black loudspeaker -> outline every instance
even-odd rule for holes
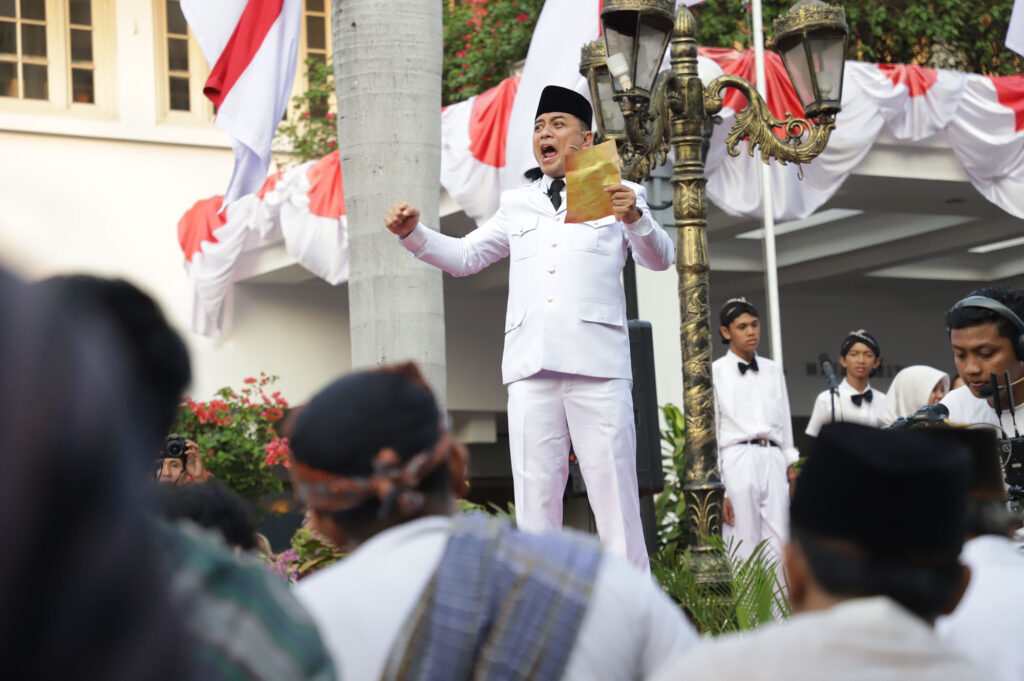
[[[628,320],[633,380],[632,393],[637,442],[636,461],[639,491],[641,496],[654,494],[664,490],[664,477],[660,436],[653,347],[653,334],[650,322],[638,320]]]

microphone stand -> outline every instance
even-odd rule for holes
[[[838,388],[830,385],[829,389],[831,405],[831,421],[833,424],[836,423],[836,399],[838,392]]]

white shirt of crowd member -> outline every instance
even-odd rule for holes
[[[965,380],[965,385],[950,392],[940,401],[949,408],[949,421],[960,424],[989,424],[1000,429],[1000,437],[1013,436],[1024,428],[1024,361],[1018,358],[1011,339],[1000,334],[998,323],[993,320],[963,328],[950,330],[950,341],[958,373]],[[991,374],[995,373],[1000,386],[1005,384],[1004,374],[1008,370],[1010,374],[1015,410],[1011,412],[1005,390],[1000,391],[1002,413],[1001,418],[995,414],[995,398],[982,394],[990,385]]]
[[[792,465],[800,456],[794,445],[788,395],[784,376],[779,366],[770,359],[756,354],[760,338],[760,321],[752,312],[743,312],[719,328],[721,337],[729,343],[729,353],[713,362],[713,381],[715,393],[717,437],[720,470],[725,490],[723,510],[723,537],[726,542],[738,542],[736,549],[741,557],[749,557],[760,542],[768,540],[770,552],[778,556],[787,537],[786,531],[789,503],[788,479],[793,473]],[[727,302],[723,310],[722,322],[731,302],[755,311],[746,300],[737,299]]]
[[[886,394],[870,386],[869,379],[881,365],[882,359],[865,342],[854,342],[844,355],[840,355],[839,362],[845,373],[844,380],[839,384],[838,393],[834,398],[836,422],[850,422],[876,427],[880,426],[886,403]],[[832,422],[832,398],[828,389],[818,394],[805,433],[815,438],[824,424]],[[854,400],[858,396],[865,396],[858,400]]]

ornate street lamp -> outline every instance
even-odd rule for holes
[[[737,115],[726,140],[728,152],[736,157],[738,143],[747,138],[750,155],[760,146],[762,161],[809,163],[825,148],[840,108],[847,29],[844,10],[816,0],[801,0],[775,23],[776,41],[808,118],[775,119],[753,85],[736,75],[720,75],[705,86],[699,78],[695,18],[685,5],[678,8],[669,32],[674,0],[605,0],[602,15],[608,76],[601,75],[595,65],[587,73],[593,99],[600,111],[598,133],[617,140],[624,176],[637,181],[649,177],[652,168],[665,162],[670,147],[674,153],[672,183],[677,245],[686,436],[683,487],[695,574],[703,583],[727,580],[727,567],[718,560],[707,538],[721,533],[722,486],[718,469],[711,363],[711,328],[708,306],[708,267],[706,233],[706,180],[701,149],[706,120],[721,111],[723,89],[734,86],[749,102]],[[624,117],[624,131],[603,131],[611,118],[607,110],[609,93]],[[671,69],[656,76],[668,38],[671,42]],[[784,140],[772,132],[776,127],[784,133]],[[600,85],[610,76],[610,88]]]

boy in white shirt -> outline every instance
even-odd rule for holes
[[[733,298],[726,302],[720,313],[720,336],[730,351],[713,363],[713,381],[715,389],[717,437],[721,477],[726,489],[723,511],[723,539],[739,542],[738,555],[748,557],[762,540],[769,540],[769,550],[777,558],[787,537],[787,517],[789,505],[788,475],[799,454],[793,444],[792,427],[786,382],[781,368],[770,359],[756,355],[760,337],[759,313],[746,298]]]
[[[869,381],[881,366],[882,360],[879,343],[872,334],[863,329],[850,332],[841,344],[839,362],[845,370],[845,377],[838,387],[838,394],[834,396],[834,421],[857,423],[873,427],[881,427],[886,404],[886,394],[871,387]],[[805,434],[816,438],[822,426],[833,421],[833,397],[827,389],[817,396]]]

